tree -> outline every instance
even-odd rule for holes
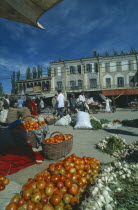
[[[41,66],[39,65],[37,65],[37,77],[40,78],[42,77],[42,73],[43,71]]]
[[[12,91],[11,91],[14,95],[16,92],[17,88],[16,75],[15,71],[13,71],[11,77]]]
[[[0,83],[0,96],[2,96],[3,92],[3,87],[1,81]]]
[[[93,57],[97,57],[97,52],[95,51],[93,51]]]
[[[105,56],[109,56],[109,55],[108,51],[105,51]]]
[[[36,67],[33,67],[32,72],[33,79],[36,79],[37,77],[37,72]]]
[[[125,55],[126,54],[122,49],[120,52],[120,55]]]
[[[113,48],[113,55],[116,55],[114,56],[118,55],[117,50],[116,52]]]
[[[58,58],[58,62],[62,61],[62,60],[59,56]]]
[[[27,81],[29,79],[31,79],[31,70],[29,66],[26,71],[26,77]]]
[[[133,48],[130,49],[130,54],[136,54],[138,52]]]
[[[16,74],[17,79],[19,82],[20,78],[20,70],[18,70]]]
[[[51,75],[51,70],[50,66],[47,67],[47,72],[49,78]]]

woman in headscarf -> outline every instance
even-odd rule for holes
[[[33,97],[31,103],[30,102],[31,109],[31,113],[33,116],[37,116],[38,115],[37,110],[37,103],[35,101],[35,97]]]

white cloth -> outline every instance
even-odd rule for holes
[[[111,100],[110,99],[106,99],[106,106],[105,111],[110,112],[111,112],[110,105]]]
[[[92,97],[87,100],[87,104],[90,104],[94,102],[93,97]]]
[[[5,99],[7,102],[9,106],[10,102],[8,98]]]
[[[87,101],[86,100],[84,95],[79,95],[79,100],[80,104],[83,102]]]
[[[40,107],[43,108],[44,108],[44,101],[42,99],[40,102]]]
[[[57,96],[58,108],[60,108],[64,107],[64,103],[65,99],[63,94],[61,93]]]

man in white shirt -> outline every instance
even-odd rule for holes
[[[64,107],[64,103],[65,99],[63,94],[62,94],[61,90],[58,90],[57,103],[58,103],[57,108],[58,106],[58,112],[57,116],[63,117],[64,115],[63,111]]]
[[[80,96],[79,94],[79,101],[80,107],[80,111],[85,111],[85,107],[84,104],[86,100],[85,97],[84,92],[82,92]]]

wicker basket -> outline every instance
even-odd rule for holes
[[[13,139],[16,144],[16,145],[20,145],[28,143],[32,144],[32,147],[35,148],[37,147],[37,138],[33,131],[31,130],[27,130],[17,129],[15,128],[11,130],[12,137],[15,139]],[[40,124],[40,121],[34,116],[27,116],[22,119],[23,120],[27,117],[31,117],[37,119],[39,124]],[[45,136],[43,135],[42,139],[44,140]]]
[[[45,117],[45,121],[47,125],[51,125],[55,124],[57,120],[55,118],[47,119]]]
[[[71,139],[67,140],[66,139],[64,135],[64,134],[61,133],[57,131],[55,132],[53,132],[50,136],[50,138],[53,134],[58,133],[63,135],[64,137],[64,141],[60,143],[46,143],[42,142],[42,146],[44,155],[46,159],[56,160],[60,159],[60,158],[65,156],[70,153],[71,149],[72,149],[73,141],[73,135]]]

